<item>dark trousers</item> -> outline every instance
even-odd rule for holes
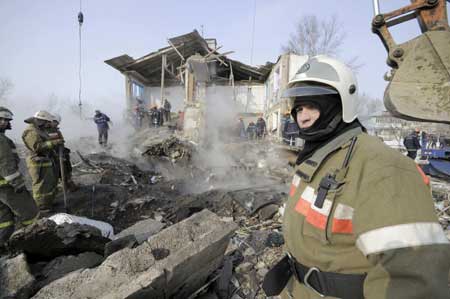
[[[407,156],[414,160],[415,160],[415,159],[417,155],[417,150],[408,150],[408,152]]]
[[[105,146],[107,145],[108,139],[108,129],[106,128],[98,128],[98,141],[100,145]]]
[[[16,228],[32,224],[38,214],[38,207],[28,191],[25,190],[20,193],[15,193],[12,187],[6,186],[8,187],[0,187],[0,248],[7,241]]]
[[[165,121],[170,121],[171,119],[171,115],[170,110],[165,110],[164,114],[165,118]]]

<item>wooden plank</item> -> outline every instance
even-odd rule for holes
[[[166,54],[163,54],[162,56],[162,60],[161,77],[161,93],[160,97],[161,105],[162,105],[164,98],[164,81],[166,65]]]
[[[183,61],[185,61],[185,58],[183,56],[178,50],[172,43],[168,38],[167,41],[172,48],[173,48]]]

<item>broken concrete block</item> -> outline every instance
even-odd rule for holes
[[[258,212],[260,209],[272,204],[279,206],[283,201],[286,196],[276,190],[269,189],[267,190],[260,190],[256,191],[252,190],[246,190],[234,192],[232,196],[234,202],[238,203],[247,213],[247,215],[252,215]]]
[[[164,224],[160,222],[153,219],[148,219],[139,222],[117,234],[114,239],[118,239],[130,235],[134,235],[138,243],[141,244],[145,241],[151,236],[161,231],[164,226]]]
[[[58,256],[65,255],[71,255],[86,252],[95,252],[99,254],[103,254],[105,244],[111,240],[103,237],[99,229],[91,226],[74,223],[67,223],[57,226],[53,221],[43,218],[33,224],[16,231],[11,237],[8,243],[8,249],[13,252],[21,251],[26,253],[29,259],[34,260],[50,260]]]
[[[223,222],[218,216],[207,210],[203,210],[149,238],[149,240],[136,248],[118,251],[107,258],[100,266],[95,269],[78,270],[48,285],[39,291],[33,298],[37,299],[58,298],[76,299],[95,298],[109,299],[130,298],[136,299],[145,298],[186,298],[204,284],[209,275],[221,265],[224,253],[231,236],[236,229],[236,224]]]
[[[86,252],[80,254],[76,256],[62,256],[57,258],[53,260],[44,267],[40,274],[40,280],[37,284],[35,289],[37,290],[57,279],[58,279],[69,273],[74,271],[80,269],[92,268],[98,266],[105,259],[100,255],[93,252]]]
[[[109,256],[114,253],[125,248],[132,248],[138,245],[138,241],[137,241],[135,236],[133,235],[128,235],[114,240],[110,242],[105,245],[105,251],[104,255],[105,257]]]
[[[268,220],[273,218],[276,213],[278,212],[279,206],[280,205],[270,204],[262,208],[258,211],[259,216],[262,221]]]
[[[13,258],[9,259],[4,258],[0,259],[0,299],[7,299],[11,298],[22,299],[29,298],[31,293],[31,289],[35,281],[34,277],[31,273],[24,254],[21,254]]]

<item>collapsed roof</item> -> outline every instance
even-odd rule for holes
[[[224,55],[219,53],[215,47],[211,48],[208,42],[212,40],[204,39],[195,29],[193,32],[168,39],[169,46],[158,50],[137,59],[134,59],[126,54],[104,61],[109,65],[123,73],[131,76],[138,80],[142,83],[148,85],[159,85],[161,82],[162,56],[166,54],[165,82],[177,82],[181,80],[181,73],[180,71],[188,58],[196,54],[207,56],[216,57],[212,61],[216,62],[215,72],[212,79],[219,80],[229,80],[231,72],[235,81],[249,80],[263,82],[269,74],[273,64],[269,63],[261,67],[254,67],[228,58]]]

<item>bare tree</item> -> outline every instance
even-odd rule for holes
[[[11,91],[13,87],[13,83],[8,79],[4,78],[0,78],[0,103],[2,103],[2,104],[6,102],[6,98]]]
[[[314,56],[319,54],[336,55],[338,50],[342,45],[345,35],[339,28],[338,20],[336,16],[331,17],[328,21],[319,20],[316,15],[306,15],[301,17],[296,26],[295,32],[291,34],[287,44],[282,47],[284,52],[291,52],[300,55],[307,55]]]
[[[342,30],[342,27],[336,15],[326,20],[320,20],[316,15],[304,15],[299,20],[296,26],[295,32],[291,34],[289,39],[286,44],[282,46],[282,51],[285,53],[289,52],[300,55],[305,55],[314,56],[322,54],[337,57],[343,45],[346,35]],[[358,62],[358,58],[355,57],[346,62],[354,71],[362,67],[362,64]]]

